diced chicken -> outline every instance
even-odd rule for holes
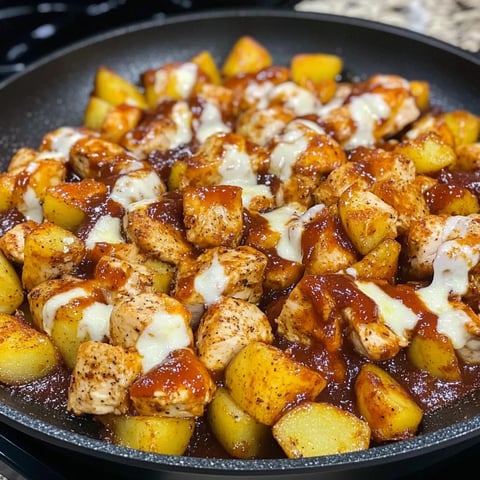
[[[183,193],[183,215],[187,239],[199,248],[205,248],[221,246],[234,247],[238,245],[242,234],[243,222],[242,188],[236,186],[220,185],[221,186],[189,187]]]
[[[176,298],[189,307],[199,305],[211,305],[219,300],[223,296],[230,296],[242,299],[252,303],[257,303],[260,299],[263,292],[263,278],[268,258],[262,253],[254,248],[247,246],[240,246],[236,248],[217,247],[209,249],[198,256],[194,261],[184,262],[179,265],[172,294]]]
[[[216,386],[206,367],[190,348],[176,349],[161,363],[136,380],[129,389],[130,398],[137,413],[141,415],[156,415],[188,418],[201,416],[204,412],[206,405],[212,400]]]
[[[124,296],[133,297],[143,292],[154,292],[152,273],[147,267],[139,263],[133,263],[107,255],[103,255],[96,264],[94,275],[100,286],[104,289],[106,298],[110,304],[114,304],[120,297]]]
[[[173,350],[193,346],[193,335],[190,325],[191,312],[175,299],[165,294],[145,293],[140,293],[134,296],[121,298],[115,303],[111,314],[110,327],[110,336],[112,344],[121,346],[126,349],[136,349],[142,358],[143,374],[163,361]]]
[[[273,343],[273,337],[272,328],[266,315],[255,305],[244,300],[231,297],[222,297],[218,302],[210,306],[202,317],[195,334],[197,351],[200,358],[210,371],[219,371],[223,370],[236,353],[242,348],[252,341],[262,341],[266,343]]]
[[[183,221],[183,202],[181,194],[174,192],[167,192],[154,201],[150,200],[133,203],[128,207],[123,220],[124,228],[128,239],[137,244],[142,252],[165,262],[177,265],[190,256],[193,248],[186,238],[185,227]]]
[[[4,235],[0,237],[0,248],[7,258],[15,263],[22,264],[24,260],[24,248],[26,236],[34,230],[38,224],[36,221],[29,220],[16,225],[5,233]]]
[[[76,363],[72,375],[68,396],[67,409],[77,415],[88,414],[102,415],[111,413],[116,414],[125,414],[129,409],[128,388],[141,372],[141,358],[137,352],[127,352],[123,348],[100,342],[88,341],[79,346]]]

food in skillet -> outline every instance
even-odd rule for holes
[[[429,84],[381,73],[354,83],[341,78],[342,59],[329,54],[298,54],[288,67],[273,64],[270,52],[252,38],[243,37],[234,45],[220,70],[208,52],[143,72],[139,87],[105,67],[99,67],[82,126],[63,126],[46,134],[37,149],[26,147],[15,153],[0,181],[0,380],[14,393],[98,421],[105,440],[143,450],[179,455],[245,458],[284,456],[295,458],[359,450],[421,434],[424,416],[480,387],[480,344],[479,295],[480,221],[478,192],[473,181],[480,165],[479,118],[465,110],[442,112],[429,104]]]

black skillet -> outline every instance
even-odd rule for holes
[[[136,82],[142,70],[171,61],[185,60],[206,48],[220,63],[237,38],[248,34],[253,36],[270,50],[277,64],[286,64],[293,53],[322,51],[338,54],[344,59],[347,75],[361,79],[375,73],[398,74],[410,79],[426,80],[430,83],[432,102],[443,109],[467,109],[480,115],[480,60],[473,55],[439,41],[401,29],[362,20],[328,15],[268,10],[229,10],[179,16],[119,29],[69,47],[34,65],[25,72],[0,84],[0,167],[4,169],[15,150],[23,146],[37,147],[43,134],[60,126],[80,124],[95,72],[99,65],[105,65]],[[102,466],[140,478],[228,478],[232,476],[303,479],[324,479],[398,478],[480,442],[480,394],[471,396],[426,418],[419,435],[413,439],[373,448],[363,452],[296,460],[223,460],[155,455],[113,446],[97,440],[95,427],[86,420],[74,420],[58,412],[53,413],[43,406],[12,397],[4,387],[0,387],[0,419],[7,428],[20,432],[59,450],[60,455],[73,455],[97,467]]]

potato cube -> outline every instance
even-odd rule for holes
[[[349,412],[328,403],[304,402],[290,410],[275,423],[272,428],[273,435],[286,454],[290,458],[300,458],[343,453],[368,449],[370,442],[370,429],[367,423]]]
[[[343,192],[338,203],[338,212],[343,226],[348,236],[356,248],[361,254],[365,255],[377,246],[387,238],[395,238],[397,235],[397,213],[392,207],[378,197],[374,193],[357,188],[353,185]]]
[[[243,36],[237,40],[228,54],[222,67],[222,74],[227,77],[231,77],[241,73],[255,73],[271,65],[272,59],[270,52],[253,38],[249,36]]]
[[[114,106],[124,103],[137,106],[141,108],[146,108],[146,102],[143,94],[138,87],[117,73],[110,69],[105,67],[99,67],[96,73],[94,81],[94,88],[93,95],[96,96]]]
[[[430,103],[430,87],[428,82],[422,81],[410,81],[410,90],[415,99],[415,102],[417,106],[421,111],[425,111],[428,107]]]
[[[453,133],[456,147],[467,144],[473,143],[477,141],[480,133],[480,118],[469,111],[463,110],[455,110],[441,114],[439,118],[444,121]]]
[[[441,183],[436,183],[423,194],[429,207],[430,213],[434,214],[467,215],[478,213],[480,208],[478,197],[466,188],[460,186]]]
[[[259,422],[268,425],[273,425],[280,417],[285,409],[295,404],[299,399],[314,400],[326,385],[326,380],[317,372],[308,368],[289,357],[287,353],[273,346],[260,342],[252,342],[239,351],[228,365],[225,371],[225,385],[236,403]]]
[[[142,117],[142,108],[133,105],[121,104],[113,107],[107,111],[100,129],[102,138],[115,143],[119,143],[124,135],[129,131],[138,125]]]
[[[106,427],[106,431],[111,434],[113,444],[144,451],[167,455],[183,455],[188,445],[194,431],[195,427],[194,419],[166,417],[153,416],[109,415],[105,415],[96,417]]]
[[[234,247],[238,245],[242,234],[243,226],[243,215],[242,188],[228,185],[217,185],[219,186],[189,187],[183,192],[183,217],[186,230],[186,236],[189,241],[200,248],[205,248],[221,246]]]
[[[355,381],[354,388],[357,406],[360,413],[370,426],[372,434],[372,438],[379,442],[406,439],[414,436],[423,417],[423,411],[415,402],[404,388],[387,372],[375,364],[367,363],[360,370]]]
[[[27,236],[25,240],[24,257],[24,263],[22,273],[22,284],[28,290],[48,279],[58,277],[64,274],[71,272],[73,268],[79,264],[83,258],[85,251],[85,245],[81,240],[69,231],[53,223],[47,222],[41,224]]]
[[[314,83],[316,83],[327,80],[334,80],[341,72],[343,68],[343,61],[339,56],[331,54],[321,53],[313,53],[309,54],[298,54],[292,57],[290,68],[293,81],[300,84],[306,80],[310,80]]]
[[[209,51],[202,51],[193,57],[191,60],[194,63],[207,75],[214,84],[219,85],[221,82],[220,73],[216,63]]]
[[[83,124],[88,128],[98,131],[100,131],[104,122],[108,112],[113,108],[111,104],[105,100],[96,96],[91,95],[87,104],[84,114]]]
[[[60,357],[51,339],[44,333],[38,331],[19,318],[5,313],[0,313],[0,382],[11,385],[28,383],[42,378],[53,372],[59,365]]]
[[[14,313],[17,308],[22,304],[24,297],[24,293],[20,279],[15,269],[4,254],[0,250],[0,313],[5,313],[9,314]]]
[[[270,427],[257,421],[250,415],[239,407],[234,401],[226,388],[222,387],[218,388],[212,401],[208,406],[207,417],[209,425],[215,437],[227,452],[235,458],[247,459],[254,458],[262,458],[266,453],[267,448],[271,439],[271,431]]]
[[[0,213],[10,209],[14,206],[14,192],[17,178],[15,174],[6,172],[0,174]]]
[[[467,144],[456,147],[457,159],[455,166],[458,169],[468,171],[476,170],[480,169],[480,141],[475,143]]]
[[[107,196],[107,188],[105,184],[92,179],[85,179],[78,182],[64,183],[47,189],[45,196],[43,207],[44,216],[46,220],[68,230],[72,231],[76,229],[85,218],[85,211],[89,204],[94,204]]]
[[[418,174],[433,174],[446,167],[454,165],[456,160],[456,155],[453,147],[448,144],[436,133],[431,130],[421,134],[417,137],[413,139],[403,141],[395,147],[395,152],[403,155],[410,159],[414,164]]]

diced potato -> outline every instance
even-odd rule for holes
[[[0,313],[14,313],[17,308],[22,304],[24,297],[24,293],[20,279],[15,269],[3,253],[0,250]]]
[[[0,381],[9,385],[24,384],[40,379],[49,374],[59,365],[59,356],[53,343],[47,335],[35,329],[17,317],[0,312]]]
[[[168,455],[183,455],[188,445],[195,428],[194,419],[155,416],[106,415],[97,417],[105,426],[108,432],[113,433],[113,443],[117,445],[123,446],[144,451]]]
[[[334,80],[341,72],[343,68],[343,61],[339,56],[331,54],[321,53],[314,53],[310,54],[298,54],[292,57],[290,66],[291,70],[291,74],[293,81],[300,84],[306,80],[310,80],[314,83],[316,83],[327,80]]]
[[[117,73],[110,69],[105,67],[98,67],[94,81],[94,88],[93,95],[115,106],[124,103],[137,106],[141,108],[146,108],[146,102],[143,94],[138,87]]]
[[[85,251],[84,243],[77,237],[69,231],[53,223],[47,222],[41,224],[31,233],[25,238],[24,257],[24,263],[22,273],[22,283],[25,289],[29,290],[43,281],[48,279],[57,277],[63,274],[69,273],[74,267],[80,263],[83,258]]]
[[[471,171],[480,169],[480,141],[475,143],[461,145],[456,148],[457,158],[456,162],[455,167],[461,170]]]
[[[174,266],[165,262],[151,258],[150,258],[145,261],[145,266],[149,268],[153,272],[152,277],[154,290],[158,293],[169,293],[174,277],[176,270]]]
[[[480,118],[469,111],[463,110],[455,110],[449,112],[443,113],[440,117],[447,125],[453,133],[456,147],[467,144],[473,143],[477,141],[480,133]]]
[[[247,459],[252,458],[260,458],[265,455],[267,446],[271,440],[271,431],[270,427],[258,422],[250,415],[239,407],[234,401],[225,387],[218,388],[212,401],[208,406],[207,415],[208,421],[211,429],[216,438],[226,451],[235,458]]]
[[[355,276],[361,279],[378,279],[387,281],[393,284],[398,269],[398,265],[401,248],[401,244],[394,239],[388,238],[379,244],[360,260],[350,267],[355,272]]]
[[[137,126],[142,117],[142,109],[137,106],[125,104],[121,104],[115,106],[108,111],[101,126],[100,130],[102,138],[115,143],[119,143],[124,135],[129,131]]]
[[[45,219],[65,229],[72,231],[76,229],[85,218],[85,210],[88,204],[105,197],[107,193],[107,188],[105,184],[92,179],[84,179],[78,182],[74,182],[64,183],[47,189],[45,196],[43,207],[43,211]]]
[[[16,175],[9,173],[0,173],[0,212],[2,212],[12,208],[14,205],[14,198],[13,193],[15,188],[16,180]]]
[[[437,378],[447,381],[457,381],[461,379],[461,374],[458,359],[454,348],[450,338],[437,332],[436,328],[429,328],[427,334],[425,330],[419,330],[413,335],[411,343],[407,351],[407,355],[410,362],[418,368],[427,372]]]
[[[418,108],[422,111],[426,110],[430,103],[430,90],[429,83],[424,81],[410,81],[410,90],[415,99],[416,104]]]
[[[441,169],[455,164],[456,156],[453,146],[448,145],[436,132],[430,131],[419,135],[415,139],[403,141],[395,147],[395,152],[402,154],[411,160],[414,164],[418,174],[433,174]]]
[[[371,192],[360,189],[353,185],[344,191],[340,197],[338,204],[338,212],[344,228],[348,236],[356,248],[361,254],[365,255],[377,246],[387,238],[395,238],[397,235],[397,227],[396,229],[397,216],[396,212],[393,208]]]
[[[202,51],[192,58],[192,62],[196,64],[204,73],[206,73],[214,84],[219,85],[221,82],[220,72],[219,71],[217,65],[210,52],[206,51]]]
[[[355,381],[354,388],[357,407],[361,415],[368,423],[371,429],[372,438],[379,442],[406,439],[414,436],[423,417],[423,411],[415,402],[404,388],[387,372],[375,364],[367,363],[360,370]]]
[[[478,197],[466,188],[459,186],[440,183],[437,183],[424,193],[431,214],[468,215],[478,213],[480,208],[479,204]]]
[[[96,96],[92,95],[90,97],[85,110],[83,124],[88,128],[98,131],[100,131],[104,122],[108,112],[113,108],[111,104],[105,100]]]
[[[273,436],[289,458],[300,458],[336,454],[367,449],[370,443],[370,429],[367,423],[349,412],[327,403],[305,402],[298,405],[284,415],[272,428]]]
[[[273,346],[260,342],[252,342],[239,351],[228,365],[225,371],[225,385],[228,389],[234,401],[244,410],[258,421],[267,425],[272,425],[278,420],[286,406],[291,406],[301,398],[308,400],[314,400],[326,385],[326,381],[319,373],[304,366],[294,360],[281,350]]]
[[[172,166],[170,172],[168,180],[168,190],[171,191],[178,189],[180,185],[180,181],[183,175],[187,168],[186,162],[182,161],[175,161]]]
[[[241,73],[255,73],[271,65],[272,63],[272,58],[270,52],[253,38],[249,36],[243,36],[235,43],[227,56],[222,68],[222,74],[227,77],[231,77]]]

